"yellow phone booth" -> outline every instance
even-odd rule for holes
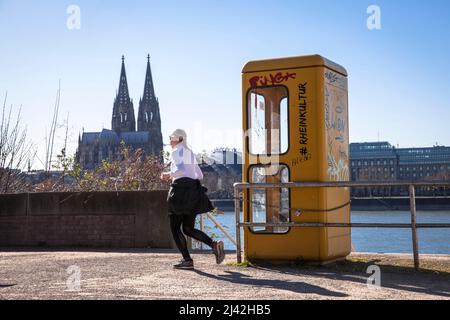
[[[347,88],[347,72],[343,67],[317,55],[249,61],[244,67],[242,76],[244,145],[243,152],[243,182],[256,183],[349,181],[348,97]],[[299,222],[350,223],[350,210],[349,205],[350,193],[348,188],[317,188],[281,188],[245,190],[243,205],[244,221],[258,223]],[[246,258],[250,261],[260,260],[271,261],[313,261],[323,263],[346,257],[351,251],[351,228],[254,226],[244,228],[244,249]],[[337,210],[329,210],[342,206]]]

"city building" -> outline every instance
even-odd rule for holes
[[[204,176],[202,183],[208,188],[210,197],[213,199],[232,199],[234,195],[233,183],[242,181],[242,153],[235,149],[223,148],[218,148],[207,154],[199,154],[197,157]]]
[[[450,180],[450,147],[439,146],[420,148],[396,148],[387,142],[372,142],[368,143],[350,143],[350,165],[351,181],[427,181]],[[353,188],[352,193],[353,196],[401,196],[408,195],[408,188],[390,187],[383,188]],[[421,196],[450,195],[448,188],[426,187],[421,187],[416,190],[416,195]]]

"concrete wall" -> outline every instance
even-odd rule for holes
[[[139,247],[172,248],[173,244],[168,221],[166,200],[167,191],[156,191],[86,192],[75,193],[69,192],[34,193],[0,195],[0,246],[77,246],[100,247]]]

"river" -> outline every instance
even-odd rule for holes
[[[398,253],[412,253],[411,229],[369,228],[352,228],[352,242],[357,252]],[[450,229],[418,229],[419,253],[440,254],[450,254]],[[410,223],[410,211],[395,211],[373,212],[354,211],[351,215],[352,222],[359,223]],[[417,214],[417,223],[450,223],[450,211],[419,211]],[[223,214],[217,215],[217,219],[229,232],[234,238],[235,234],[235,217],[234,212],[228,211]],[[212,222],[205,217],[204,219],[207,232],[214,233],[216,237],[224,241],[226,249],[235,250],[235,246],[225,237],[219,229],[213,227]]]

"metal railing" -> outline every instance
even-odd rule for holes
[[[212,213],[208,212],[209,213],[205,213],[205,216],[223,233],[225,237],[229,239],[231,243],[233,243],[237,248],[237,244],[236,240],[226,229],[215,217]],[[205,228],[203,214],[199,214],[199,226],[201,231],[204,231]],[[203,250],[203,243],[199,241],[200,249],[201,250]],[[192,242],[190,242],[190,246],[192,249]]]
[[[419,186],[450,187],[450,182],[435,182],[427,181],[419,182],[415,182],[297,182],[275,183],[234,183],[234,190],[235,211],[236,219],[236,236],[237,258],[238,263],[242,263],[241,234],[241,227],[285,227],[316,228],[320,227],[353,228],[411,228],[413,250],[414,266],[417,271],[420,267],[417,228],[450,228],[450,224],[441,223],[425,224],[416,223],[416,215],[415,188]],[[409,187],[409,192],[411,219],[411,223],[407,224],[399,223],[332,223],[310,222],[294,222],[264,223],[240,222],[240,199],[239,194],[240,190],[279,188],[317,188],[319,187],[332,188],[355,187]],[[322,211],[330,211],[326,209]]]

